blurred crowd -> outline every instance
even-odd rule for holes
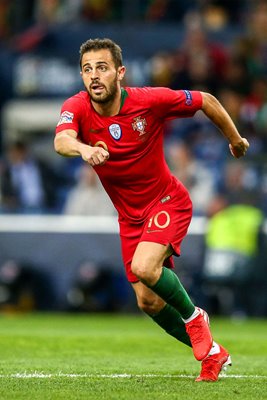
[[[24,0],[23,2],[19,0],[0,0],[0,38],[6,38],[23,32],[27,29],[37,25],[42,25],[44,26],[56,23],[80,21],[105,22],[123,22],[130,23],[138,21],[141,22],[171,22],[178,23],[184,18],[193,10],[199,10],[205,18],[218,24],[236,23],[240,21],[243,13],[250,9],[253,0],[153,0],[137,0],[133,1],[123,0]]]
[[[219,99],[231,116],[242,135],[248,138],[250,147],[247,157],[237,162],[230,155],[227,142],[201,112],[192,119],[182,119],[169,123],[166,128],[166,157],[172,171],[189,189],[194,205],[195,215],[210,216],[229,204],[244,203],[256,206],[267,214],[267,4],[267,0],[179,0],[150,0],[130,2],[125,0],[29,0],[21,2],[17,0],[0,0],[0,44],[4,42],[14,47],[25,48],[39,41],[44,29],[51,25],[66,21],[123,22],[135,21],[149,23],[179,23],[183,28],[183,39],[173,51],[160,50],[147,61],[146,85],[167,86],[174,89],[202,90],[212,93]],[[76,161],[66,160],[60,169],[54,168],[46,159],[40,159],[31,151],[32,143],[14,142],[2,153],[0,163],[0,208],[2,213],[41,212],[92,215],[104,214],[113,216],[114,210],[92,170]],[[233,27],[239,32],[232,40],[215,40],[211,33],[217,33]],[[125,84],[135,85],[134,75]]]

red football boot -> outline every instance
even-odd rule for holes
[[[208,315],[205,311],[200,308],[196,307],[196,309],[200,311],[199,315],[189,322],[185,324],[186,331],[189,336],[195,358],[199,361],[202,361],[209,353],[212,347],[213,341],[209,326],[209,319]]]
[[[205,381],[210,382],[217,381],[220,373],[223,369],[226,370],[227,366],[231,366],[232,365],[231,360],[231,358],[227,350],[222,347],[223,346],[217,345],[219,348],[219,352],[215,354],[206,357],[202,362],[202,366],[200,374],[196,379],[197,382],[201,381]]]

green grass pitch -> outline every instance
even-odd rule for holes
[[[197,383],[193,380],[198,374],[200,365],[193,357],[191,349],[187,348],[166,334],[147,317],[139,314],[132,315],[52,314],[28,314],[24,315],[0,315],[0,400],[7,400],[40,400],[74,399],[115,400],[159,400],[164,399],[195,400],[236,399],[244,400],[267,399],[267,320],[247,320],[236,322],[227,319],[211,318],[211,324],[215,339],[224,344],[231,352],[233,364],[226,377],[221,377],[217,383]]]

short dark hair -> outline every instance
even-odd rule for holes
[[[83,43],[80,47],[80,66],[82,69],[82,58],[85,53],[92,51],[96,51],[104,49],[108,49],[110,52],[112,56],[116,68],[122,66],[122,51],[119,45],[118,45],[113,41],[110,39],[106,38],[100,39],[101,38],[98,38],[94,39],[90,39]]]

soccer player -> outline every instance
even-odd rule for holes
[[[234,157],[238,158],[245,155],[249,145],[246,139],[241,137],[227,112],[212,94],[196,91],[143,87],[145,88],[122,87],[121,82],[124,77],[126,70],[122,62],[122,53],[120,47],[110,39],[90,39],[80,46],[80,73],[86,90],[78,93],[66,100],[63,104],[54,142],[56,152],[64,156],[78,156],[94,168],[118,212],[122,253],[127,276],[136,294],[138,306],[169,334],[192,348],[195,358],[203,363],[197,381],[216,381],[222,368],[232,363],[228,351],[214,341],[210,331],[207,313],[194,305],[173,269],[174,265],[172,255],[179,256],[181,243],[187,232],[192,216],[192,204],[186,188],[171,174],[164,158],[163,144],[164,122],[174,118],[192,117],[196,111],[201,110],[218,127],[229,142],[230,151]]]

